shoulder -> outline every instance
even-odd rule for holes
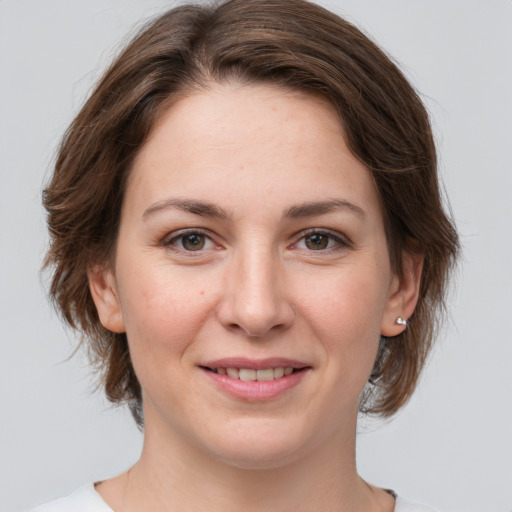
[[[42,505],[40,505],[30,510],[29,512],[113,512],[111,508],[106,504],[98,493],[94,490],[94,484],[90,484],[80,488],[68,496],[60,498]]]
[[[410,502],[397,495],[396,500],[395,512],[436,512],[435,510],[427,506]]]
[[[96,491],[93,484],[90,484],[80,488],[68,496],[60,498],[42,505],[38,506],[27,512],[113,512],[113,510],[107,505]],[[437,512],[433,509],[426,506],[410,502],[397,495],[396,500],[395,512]]]

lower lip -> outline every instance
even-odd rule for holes
[[[222,375],[205,369],[201,370],[223,391],[236,398],[248,401],[263,401],[272,399],[284,394],[299,384],[305,376],[308,370],[304,369],[271,381],[244,381],[237,379],[233,379],[226,375]]]

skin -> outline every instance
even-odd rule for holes
[[[405,277],[399,279],[391,270],[379,197],[369,171],[347,150],[341,125],[331,106],[321,99],[273,86],[216,85],[178,101],[164,114],[136,158],[124,198],[114,266],[95,266],[89,270],[90,286],[103,325],[114,332],[127,332],[134,368],[143,388],[146,429],[142,457],[129,472],[99,485],[97,490],[116,512],[155,510],[232,511],[269,509],[279,511],[393,511],[395,502],[390,495],[365,483],[356,473],[355,440],[359,398],[374,364],[380,335],[393,336],[405,329],[394,322],[398,316],[409,318],[416,304],[421,266],[419,258],[404,254]],[[214,385],[200,364],[225,357],[265,358],[280,357],[303,361],[309,366],[298,386],[272,399],[256,402],[232,397]],[[325,207],[304,209],[305,204],[321,202]],[[198,242],[192,251],[186,240]]]

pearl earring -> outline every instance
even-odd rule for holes
[[[396,320],[395,323],[399,325],[406,326],[407,326],[407,320],[406,320],[399,316]]]

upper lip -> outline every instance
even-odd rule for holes
[[[202,362],[199,366],[200,366],[212,369],[223,368],[232,368],[255,369],[255,370],[262,369],[286,367],[291,367],[295,369],[300,369],[310,367],[310,365],[302,361],[279,357],[274,358],[256,359],[251,359],[244,357],[228,357],[230,358],[225,358]]]

